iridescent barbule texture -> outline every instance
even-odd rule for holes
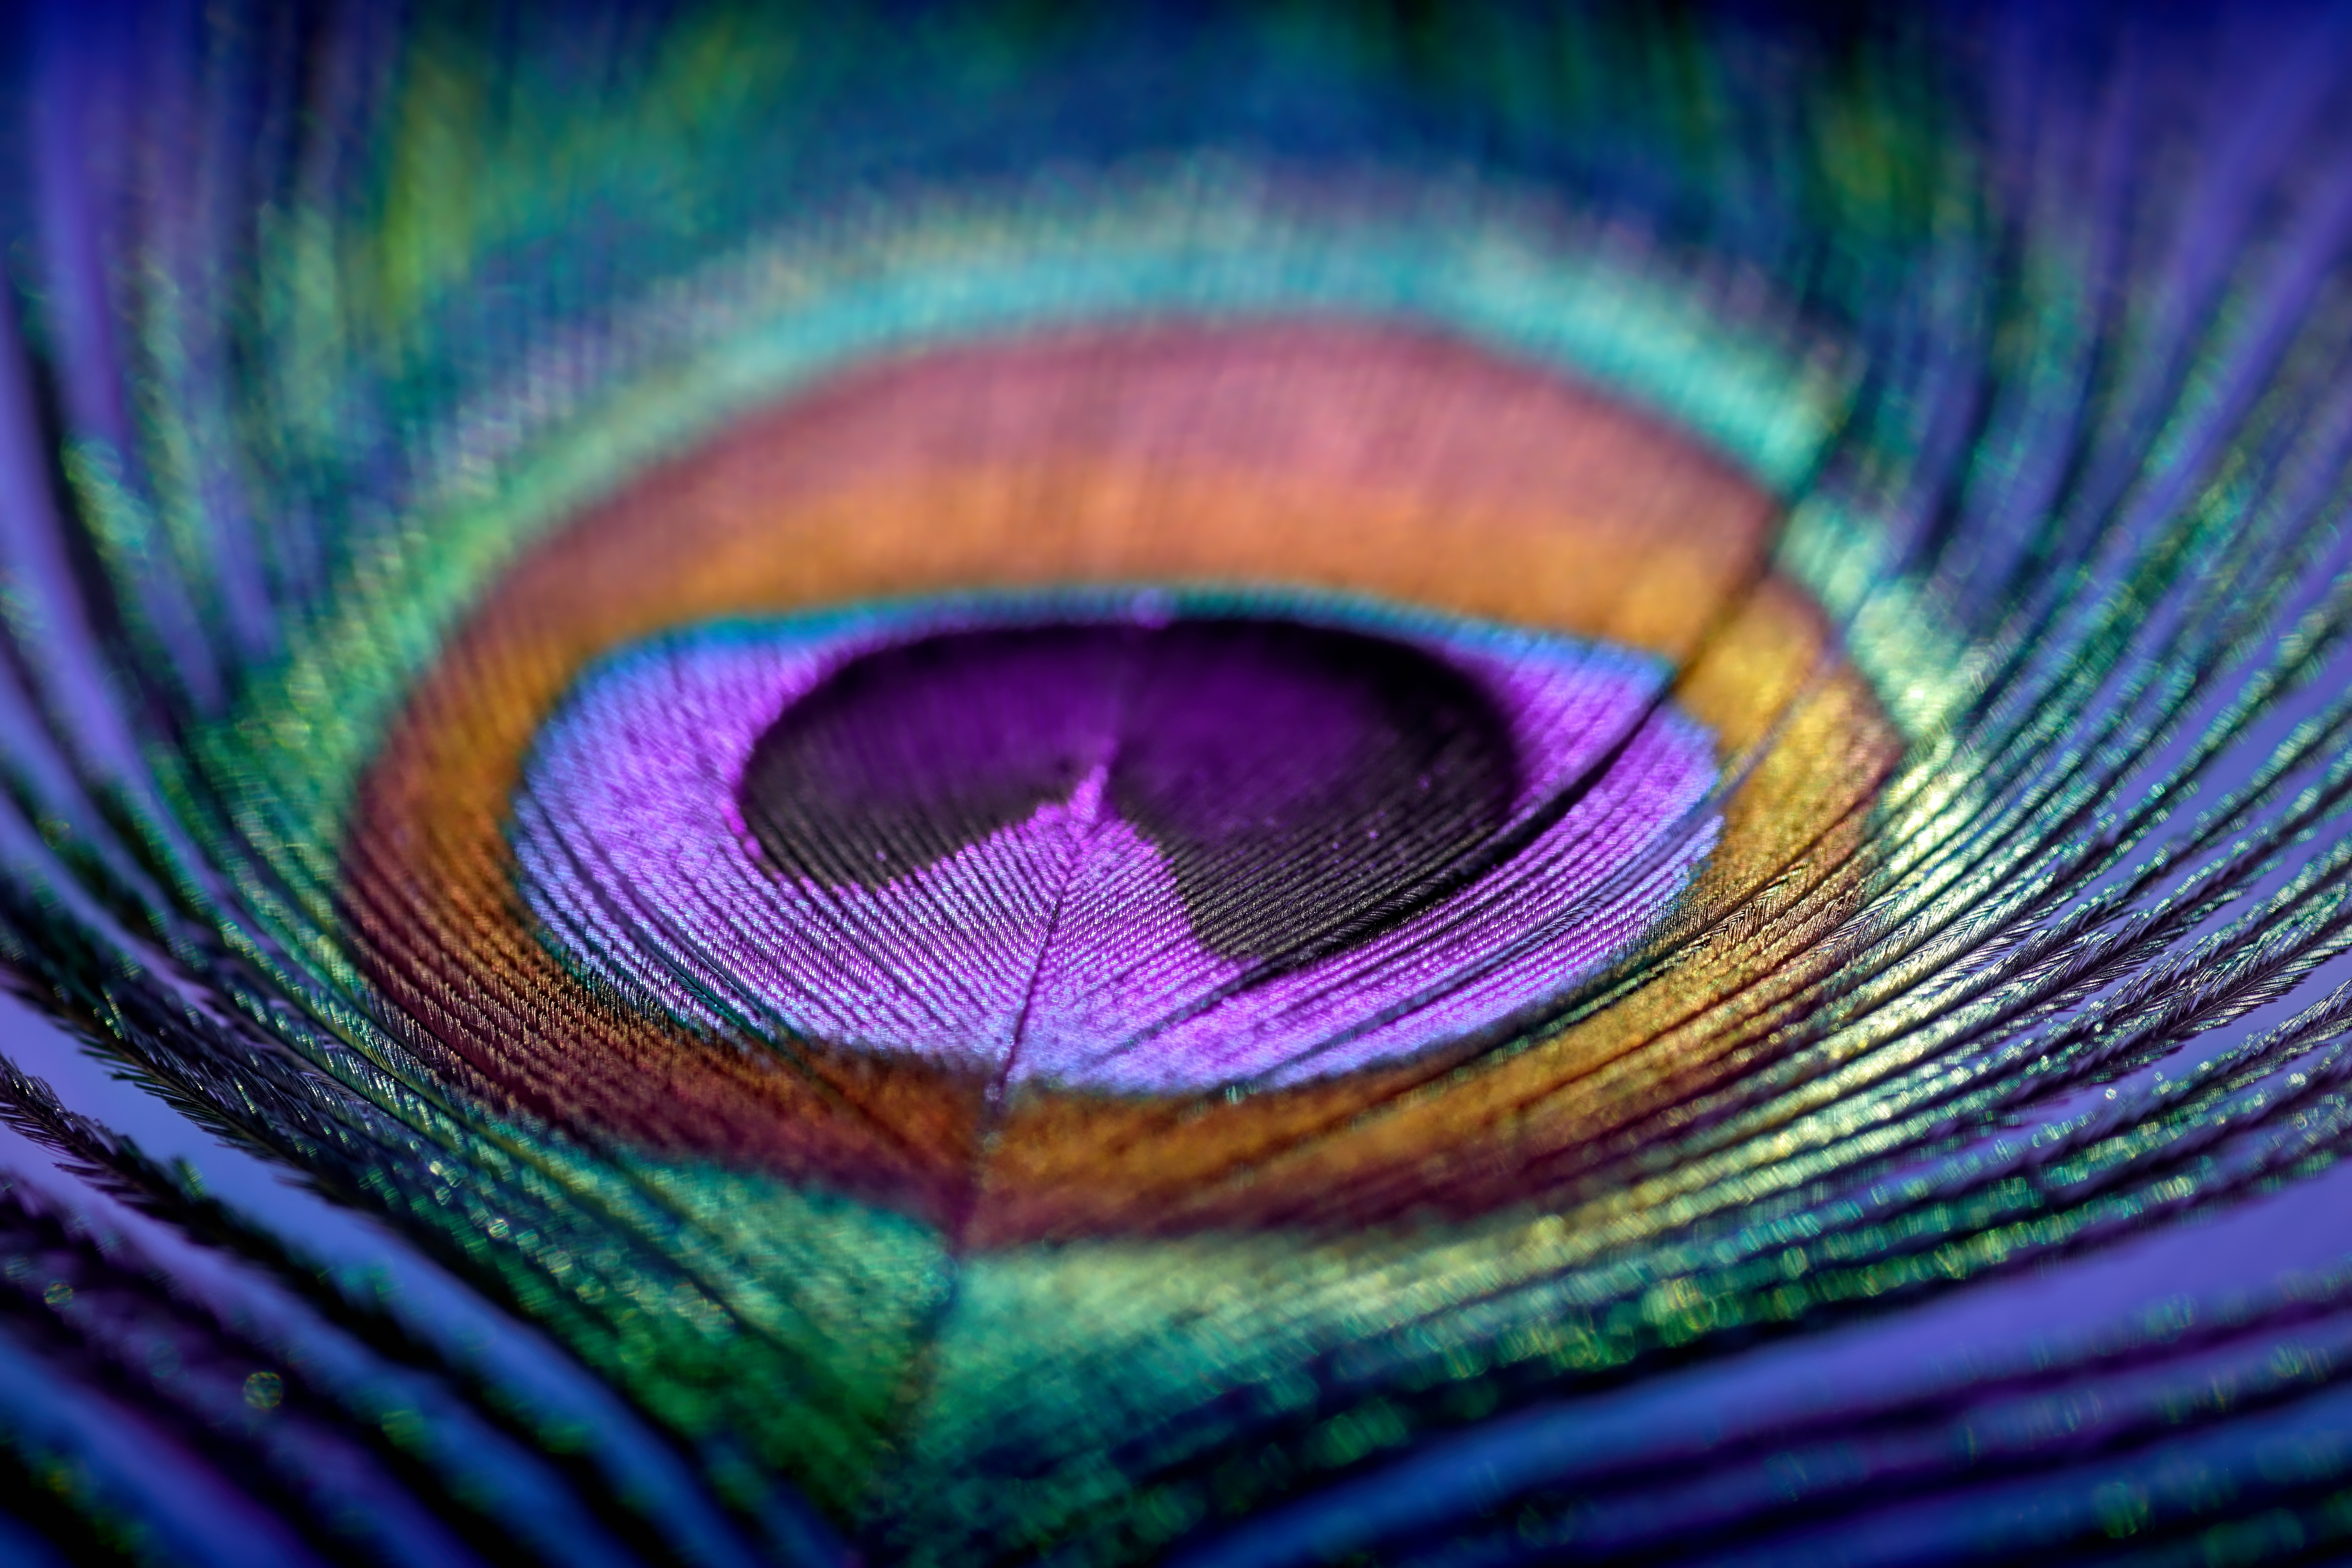
[[[23,998],[0,1045],[0,1561],[194,1563],[2325,1562],[2352,1551],[2343,1181],[2352,804],[2352,29],[2343,10],[1960,7],[1858,16],[1614,6],[940,8],[185,5],[26,7],[0,140],[0,963]]]

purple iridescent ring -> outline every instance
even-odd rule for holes
[[[1623,648],[1353,602],[1263,602],[1156,594],[940,602],[696,628],[625,648],[587,671],[531,749],[510,830],[522,890],[547,942],[572,970],[699,1029],[758,1039],[810,1038],[975,1070],[1001,1080],[1138,1094],[1295,1084],[1391,1060],[1522,1016],[1620,958],[1668,909],[1717,839],[1712,738],[1666,700],[1664,662]]]

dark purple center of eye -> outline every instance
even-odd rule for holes
[[[1155,626],[1121,624],[966,630],[935,635],[852,658],[788,709],[756,742],[738,792],[743,819],[775,866],[821,883],[874,888],[941,860],[1055,802],[1076,799],[1099,777],[1099,805],[1150,840],[1169,865],[1197,939],[1221,956],[1255,957],[1416,902],[1507,823],[1517,786],[1509,728],[1488,697],[1458,669],[1411,646],[1364,634],[1272,620],[1200,618]]]

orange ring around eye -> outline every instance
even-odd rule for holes
[[[971,1244],[1266,1223],[1366,1224],[1423,1209],[1479,1210],[1570,1185],[1608,1141],[1740,1070],[1778,1006],[1834,957],[1825,942],[1859,896],[1847,857],[1899,743],[1864,680],[1834,656],[1818,612],[1765,565],[1775,509],[1762,490],[1679,433],[1588,389],[1444,339],[1381,324],[1137,324],[941,350],[849,372],[649,472],[535,548],[490,591],[415,690],[362,781],[343,852],[342,911],[355,955],[413,1049],[465,1092],[590,1139],[763,1169],[910,1209]],[[958,589],[1118,582],[1255,584],[1353,593],[1636,647],[1676,663],[1675,700],[1713,731],[1738,773],[1719,846],[1641,965],[1602,1008],[1502,1052],[1444,1051],[1288,1089],[1152,1100],[1024,1088],[994,1110],[973,1076],[810,1041],[764,1050],[705,1037],[573,977],[535,936],[517,896],[503,825],[530,740],[578,673],[601,653],[662,629],[705,619]]]

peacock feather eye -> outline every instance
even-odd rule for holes
[[[1566,1103],[1530,1121],[1513,1102],[1529,1082],[1641,1054],[1607,1006],[1580,1028],[1549,1026],[1612,985],[1685,1007],[1726,985],[1731,972],[1660,960],[1672,929],[1738,906],[1791,867],[1790,844],[1864,811],[1898,742],[1801,588],[1757,577],[1769,499],[1717,458],[1619,399],[1430,332],[1369,321],[1160,322],[934,352],[829,379],[745,420],[549,537],[484,596],[366,773],[343,856],[342,907],[362,966],[407,1012],[435,993],[466,998],[428,1047],[486,1091],[597,1139],[754,1165],[901,1207],[977,1246],[1264,1224],[1311,1226],[1525,1201],[1527,1180],[1464,1179],[1457,1151],[1506,1114],[1524,1152],[1572,1161],[1592,1125]],[[1460,403],[1378,445],[1333,437]],[[1628,1061],[1612,1074],[1639,1094],[1655,1069]],[[434,843],[425,874],[394,846]]]
[[[0,971],[22,998],[0,1041],[0,1562],[250,1564],[2278,1563],[2333,1561],[2352,1539],[2352,1236],[2342,1220],[2352,866],[2352,126],[2340,6],[1769,14],[1741,6],[810,7],[569,3],[494,8],[123,1],[24,8],[1,38],[0,646]]]

